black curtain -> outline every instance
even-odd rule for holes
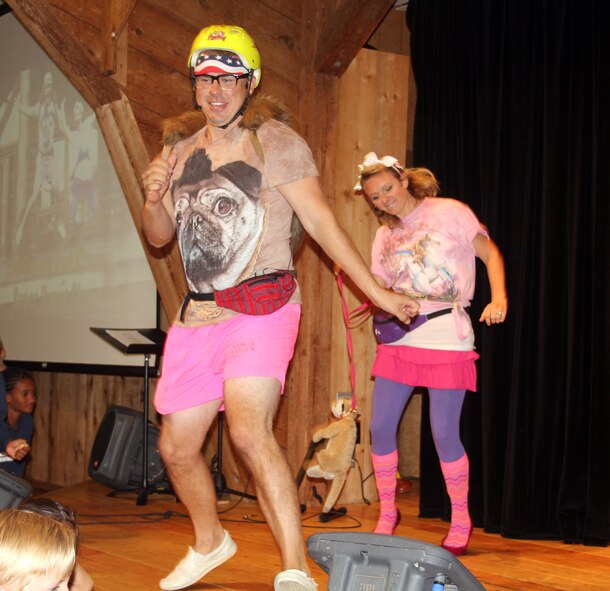
[[[471,307],[479,354],[478,392],[467,395],[462,421],[463,439],[471,461],[471,508],[476,526],[514,538],[554,538],[576,543],[607,545],[610,532],[610,319],[608,297],[610,258],[607,203],[610,198],[610,3],[604,0],[410,0],[406,16],[411,36],[411,54],[417,90],[413,165],[431,168],[441,182],[442,195],[460,199],[472,207],[500,247],[506,261],[509,302],[508,321],[501,327],[478,326],[478,317],[489,296],[483,265],[478,265],[477,298]],[[420,515],[448,517],[449,509],[427,423],[423,419]]]

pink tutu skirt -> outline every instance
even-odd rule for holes
[[[438,350],[398,345],[396,346],[378,344],[377,353],[371,372],[373,376],[386,378],[406,385],[445,389],[465,389],[471,391],[476,391],[477,377],[475,361],[480,357],[475,351]]]

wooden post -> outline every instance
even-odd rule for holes
[[[375,151],[380,157],[389,153],[404,163],[407,149],[407,120],[410,62],[409,58],[401,55],[362,49],[339,81],[339,109],[335,143],[337,147],[335,166],[335,209],[337,217],[354,241],[366,261],[370,264],[370,250],[379,223],[363,196],[354,194],[353,189],[357,179],[357,166],[368,151]],[[376,346],[370,321],[351,331],[356,369],[356,390],[361,430],[361,440],[355,452],[364,478],[371,473],[369,428],[370,422],[372,386],[370,371],[375,355]],[[351,391],[349,376],[349,361],[346,342],[346,330],[342,314],[339,293],[335,290],[332,302],[331,375],[331,400],[336,392]],[[351,470],[340,499],[343,503],[362,502],[361,475],[358,470]],[[345,290],[348,307],[351,311],[362,302],[362,297],[350,287],[351,283],[347,281]],[[374,478],[368,478],[365,484],[365,495],[370,500],[377,499]]]
[[[163,249],[152,249],[142,233],[141,214],[143,203],[143,194],[141,184],[141,176],[150,161],[127,98],[123,95],[120,100],[97,108],[98,122],[103,133],[137,231],[142,243],[156,283],[167,316],[171,320],[176,314],[187,289],[178,250],[175,242]]]

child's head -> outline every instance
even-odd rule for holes
[[[20,510],[48,516],[58,521],[66,523],[75,531],[76,543],[78,546],[78,539],[79,535],[76,517],[74,511],[69,507],[53,499],[38,497],[32,497],[23,501],[18,507]]]
[[[29,414],[33,412],[36,401],[36,388],[34,379],[31,373],[25,370],[18,368],[9,368],[4,372],[4,376],[6,387],[6,394],[7,406],[12,410],[21,413]]]
[[[48,516],[17,509],[9,509],[0,512],[0,591],[68,591],[67,583],[75,564],[76,554],[76,534],[71,526]]]

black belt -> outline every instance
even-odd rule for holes
[[[179,317],[181,322],[184,322],[184,317],[188,306],[191,301],[215,301],[215,293],[200,293],[192,291],[189,291],[186,295],[183,301],[182,305],[180,309],[180,313]]]
[[[433,318],[448,314],[452,312],[453,308],[448,308],[444,309],[429,313],[425,314],[426,318],[429,320]]]

